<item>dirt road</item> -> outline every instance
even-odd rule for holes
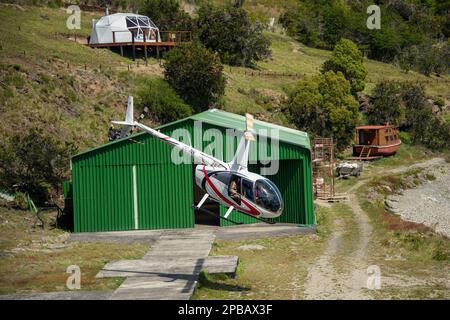
[[[348,222],[346,223],[343,218],[338,216],[333,223],[333,232],[327,244],[325,251],[318,259],[314,265],[310,267],[307,279],[304,288],[304,299],[372,299],[371,290],[368,289],[368,283],[369,275],[376,271],[369,261],[369,247],[372,240],[372,234],[373,228],[367,215],[360,206],[354,191],[369,181],[363,178],[348,190],[349,200],[346,204],[350,207],[353,215],[353,222],[357,224],[357,232],[352,234],[352,238],[348,239],[344,236],[346,229],[350,227]],[[424,168],[442,163],[444,159],[438,158],[434,158],[429,160],[406,167],[384,170],[383,174],[395,173],[396,174],[408,171],[415,168]],[[403,285],[399,279],[383,275],[383,280],[387,283]],[[419,283],[424,284],[420,279],[403,279],[410,284]],[[335,262],[339,259],[344,262],[344,269]],[[350,246],[351,250],[348,250],[349,244],[349,240],[353,245]]]

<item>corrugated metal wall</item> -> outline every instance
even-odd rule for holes
[[[193,227],[194,223],[192,205],[193,201],[192,180],[192,165],[174,165],[170,159],[171,147],[147,135],[134,136],[132,140],[119,142],[74,158],[72,165],[74,220],[74,232],[167,228],[184,228]],[[135,176],[136,188],[134,185],[133,167],[135,167]],[[137,211],[135,211],[135,187],[136,195]]]
[[[90,231],[101,231],[170,228],[186,228],[194,226],[192,164],[174,165],[171,160],[172,147],[146,134],[133,136],[130,140],[119,141],[77,156],[72,159],[74,222],[75,232]],[[281,161],[279,171],[275,176],[269,176],[277,185],[282,193],[285,203],[285,213],[276,221],[303,224],[315,224],[313,204],[310,150],[284,142],[280,142],[278,148]],[[161,131],[170,135],[177,129],[185,129],[190,133],[191,139],[190,143],[194,144],[196,138],[201,141],[200,136],[194,137],[194,121],[189,119],[164,127]],[[253,143],[250,151],[249,160],[253,162],[259,160],[259,149],[268,150],[269,157],[275,150],[271,150],[270,138],[266,142],[258,137],[257,143]],[[225,136],[227,129],[202,123],[202,132],[214,128],[219,135]],[[226,144],[222,150],[213,150],[213,155],[229,161],[234,153],[226,155]],[[250,223],[255,221],[251,217],[235,212],[232,216],[234,220]],[[250,165],[252,171],[259,173],[260,163]],[[234,140],[233,147],[237,147],[238,137],[226,140]],[[211,141],[203,141],[203,149],[209,145]],[[227,221],[221,220],[221,225],[228,225]],[[221,215],[227,210],[221,207]]]

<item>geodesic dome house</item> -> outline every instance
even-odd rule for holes
[[[158,27],[153,23],[149,17],[131,13],[114,13],[116,14],[106,15],[97,20],[92,20],[92,30],[89,41],[89,44],[100,44],[123,43],[132,43],[134,34],[134,41],[137,42],[149,42],[159,42],[161,41]]]

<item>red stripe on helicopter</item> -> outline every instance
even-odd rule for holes
[[[258,211],[247,202],[245,200],[241,199],[242,202],[250,208],[250,210],[246,210],[239,207],[236,207],[234,203],[233,203],[221,194],[214,184],[213,184],[208,175],[205,169],[205,166],[203,166],[203,172],[205,176],[206,180],[213,190],[218,197],[219,197],[228,204],[233,207],[237,209],[245,212],[252,215],[259,216],[260,214]]]

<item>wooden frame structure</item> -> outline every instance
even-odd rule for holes
[[[120,53],[123,57],[123,47],[132,47],[133,62],[136,57],[136,47],[142,47],[144,50],[145,60],[147,60],[148,48],[156,47],[157,56],[159,59],[160,48],[168,48],[173,47],[178,44],[185,43],[192,43],[192,31],[159,31],[161,41],[155,40],[146,39],[145,32],[143,35],[143,41],[136,41],[134,32],[128,31],[113,31],[113,43],[105,43],[89,44],[89,40],[87,45],[93,48],[103,48],[120,47]],[[116,33],[121,32],[131,32],[131,42],[116,42]]]

